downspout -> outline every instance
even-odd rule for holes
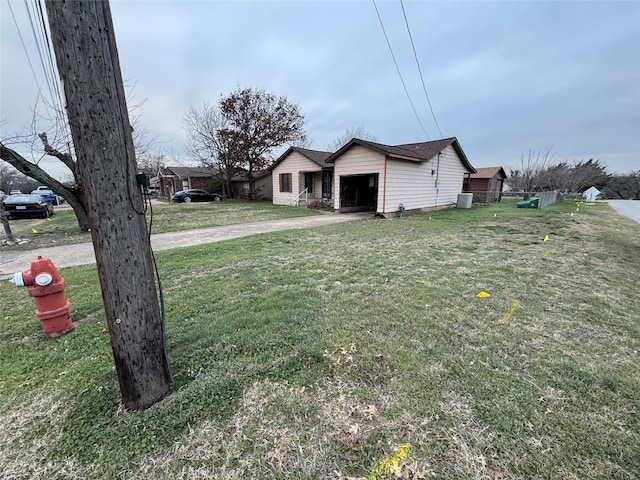
[[[386,190],[387,170],[387,159],[389,158],[385,155],[384,167],[383,182],[383,199],[382,212],[379,212],[383,214],[386,212]]]
[[[438,204],[439,184],[440,184],[439,177],[439,172],[440,158],[441,152],[438,152],[437,161],[436,174],[435,185],[436,193],[436,197],[435,206],[439,205]]]

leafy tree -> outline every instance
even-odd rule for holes
[[[609,184],[604,188],[603,192],[606,198],[619,199],[629,199],[640,200],[640,170],[632,171],[627,175],[613,176],[610,180]]]
[[[288,143],[305,142],[306,136],[304,129],[304,118],[298,106],[290,102],[284,97],[278,97],[263,90],[247,88],[237,90],[226,97],[222,97],[216,108],[206,104],[200,109],[191,108],[187,113],[184,120],[187,137],[187,149],[190,155],[206,165],[212,166],[217,173],[226,177],[227,182],[236,173],[242,169],[246,170],[250,182],[255,172],[267,168],[273,160],[272,155],[275,149]]]
[[[590,159],[586,161],[581,161],[571,164],[567,162],[562,162],[556,165],[552,165],[540,173],[536,183],[543,190],[557,190],[565,192],[583,192],[592,186],[602,190],[610,181],[610,175],[606,173],[606,167],[600,164],[599,160]]]
[[[344,134],[334,140],[328,145],[327,149],[331,152],[335,152],[345,145],[354,138],[356,138],[373,142],[377,141],[376,137],[371,134],[365,130],[363,126],[358,126],[347,129]]]
[[[551,147],[547,147],[544,151],[529,150],[528,155],[522,155],[519,168],[511,169],[509,181],[514,190],[527,192],[559,190],[565,192],[583,192],[591,186],[601,189],[609,183],[610,175],[606,173],[606,166],[602,165],[599,160],[590,159],[572,163],[566,161],[555,163]]]

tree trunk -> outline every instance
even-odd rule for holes
[[[0,221],[2,224],[4,229],[5,235],[7,239],[10,244],[15,244],[16,242],[11,230],[9,222],[8,215],[4,209],[4,205],[0,200]]]
[[[156,291],[149,236],[146,227],[141,191],[135,180],[135,155],[109,5],[107,1],[77,1],[45,0],[58,68],[64,85],[68,115],[76,152],[79,177],[85,190],[85,198],[115,365],[124,406],[131,409],[147,408],[168,394],[171,386],[171,375],[164,345],[163,325]]]
[[[22,173],[40,182],[41,184],[49,186],[56,194],[64,198],[73,209],[77,219],[80,232],[86,232],[89,230],[89,223],[87,213],[82,196],[82,188],[68,188],[49,175],[37,165],[33,164],[23,157],[17,152],[0,143],[0,158],[8,163]]]

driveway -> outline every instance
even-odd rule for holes
[[[609,200],[606,202],[620,214],[627,217],[632,219],[640,223],[640,200]]]
[[[310,228],[318,226],[340,223],[368,218],[372,218],[372,214],[355,213],[349,214],[328,213],[320,215],[233,225],[169,233],[155,234],[151,237],[152,248],[156,251],[166,250],[176,248],[211,243],[265,233],[288,230]],[[92,243],[77,244],[22,251],[8,251],[0,253],[0,281],[11,279],[14,273],[27,269],[32,261],[39,255],[50,258],[58,268],[86,265],[95,263],[95,257]]]

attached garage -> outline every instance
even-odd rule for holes
[[[457,200],[457,194],[462,192],[464,176],[476,171],[467,159],[456,138],[453,137],[436,141],[390,146],[362,140],[355,138],[327,159],[326,163],[334,165],[334,179],[338,180],[339,186],[333,199],[335,209],[342,212],[357,211],[373,211],[384,214],[397,212],[401,210],[425,210],[453,206]]]
[[[375,210],[377,206],[378,186],[378,173],[368,174],[347,175],[339,177],[340,191],[340,211],[347,212],[364,211]]]

